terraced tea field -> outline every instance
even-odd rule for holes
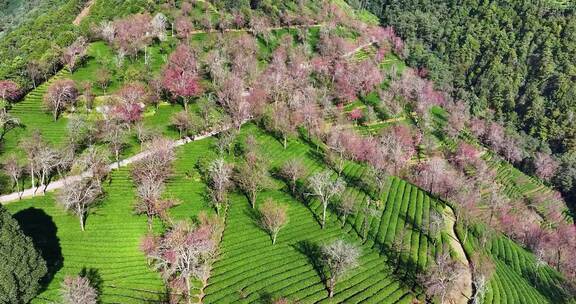
[[[487,284],[487,289],[482,303],[566,303],[576,303],[574,299],[569,297],[563,288],[564,280],[560,273],[545,263],[538,261],[533,254],[503,235],[497,235],[487,242],[486,246],[482,246],[474,233],[469,233],[464,247],[468,255],[472,255],[476,251],[484,252],[491,258],[495,265],[495,270]],[[464,238],[463,230],[458,230],[460,239]],[[482,231],[483,228],[478,226],[476,231]]]
[[[270,188],[259,195],[259,203],[269,197],[288,206],[290,221],[280,233],[277,244],[273,246],[268,235],[257,226],[255,213],[243,195],[236,193],[232,195],[221,246],[221,254],[215,265],[206,292],[205,303],[227,303],[232,302],[259,303],[268,298],[280,296],[306,303],[330,302],[322,280],[324,273],[314,261],[316,246],[340,237],[361,247],[360,267],[351,272],[337,285],[335,297],[331,303],[407,303],[422,296],[418,286],[414,284],[414,274],[426,268],[433,256],[446,245],[448,236],[444,233],[435,241],[422,228],[428,221],[430,209],[442,210],[443,206],[420,189],[400,179],[392,178],[383,194],[378,212],[364,225],[364,216],[359,209],[347,219],[345,225],[333,211],[329,211],[327,228],[322,231],[318,222],[319,206],[317,201],[301,202],[288,193],[286,185],[275,178]],[[39,234],[46,225],[53,227],[51,246],[56,242],[56,250],[49,251],[55,277],[35,302],[42,303],[57,300],[59,284],[65,275],[78,273],[84,268],[93,270],[102,281],[102,303],[140,303],[144,301],[158,301],[164,297],[164,288],[159,276],[148,267],[144,256],[138,249],[140,239],[146,232],[146,222],[143,217],[134,215],[132,210],[134,186],[130,179],[128,168],[112,173],[111,181],[106,184],[107,195],[102,204],[88,216],[86,233],[80,232],[78,220],[55,205],[53,195],[9,204],[8,209],[28,227],[28,231]],[[532,303],[543,303],[551,299],[558,299],[558,293],[543,294],[537,283],[548,287],[557,282],[557,273],[548,268],[542,268],[536,272],[540,281],[535,282],[526,278],[535,263],[534,257],[511,243],[496,243],[490,246],[493,257],[497,260],[497,269],[484,303],[514,303],[518,299]],[[170,213],[174,219],[194,218],[200,210],[209,210],[205,202],[205,187],[195,165],[202,157],[214,157],[214,139],[205,139],[178,148],[174,174],[167,183],[167,195],[181,200],[181,204],[173,208]],[[249,134],[254,135],[272,167],[278,167],[288,159],[295,157],[301,159],[307,168],[307,175],[327,168],[313,148],[298,140],[290,140],[286,151],[280,142],[251,123],[243,127],[238,140],[242,140]],[[364,166],[349,162],[342,175],[349,182],[344,196],[352,196],[360,207],[369,195],[352,181],[364,175]],[[161,223],[155,222],[155,230],[161,230]],[[523,292],[510,293],[511,286]],[[234,156],[229,156],[229,161],[235,161]]]
[[[312,213],[300,202],[280,190],[263,192],[262,197],[269,197],[289,207],[289,223],[280,233],[278,241],[275,245],[271,244],[269,235],[260,229],[255,221],[256,214],[244,196],[234,196],[227,216],[227,225],[222,242],[222,253],[220,259],[214,266],[214,273],[210,280],[205,303],[261,303],[267,299],[280,296],[303,303],[410,303],[412,297],[409,287],[403,285],[402,281],[394,277],[392,270],[376,250],[359,243],[358,239],[345,233],[336,222],[322,230]],[[328,293],[321,278],[323,274],[314,262],[318,257],[318,246],[336,238],[343,238],[358,245],[362,253],[359,267],[350,273],[337,285],[335,295],[331,302],[327,299]]]
[[[8,205],[7,208],[14,214],[26,231],[31,231],[32,236],[49,255],[46,259],[52,266],[51,272],[55,272],[54,278],[43,292],[36,298],[35,303],[51,303],[59,301],[60,297],[59,291],[61,283],[65,275],[76,275],[85,268],[92,272],[94,277],[101,282],[102,303],[140,303],[148,301],[160,300],[163,296],[163,285],[159,275],[148,268],[145,257],[139,250],[139,243],[147,228],[145,219],[132,214],[132,203],[134,196],[134,188],[127,168],[112,173],[110,183],[105,186],[106,197],[99,207],[93,210],[87,218],[86,231],[82,232],[77,218],[66,213],[61,207],[56,205],[53,194]]]

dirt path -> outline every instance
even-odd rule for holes
[[[75,181],[81,180],[83,178],[91,176],[91,172],[87,171],[78,175],[68,176],[64,178],[50,183],[46,186],[41,185],[37,188],[28,188],[21,192],[16,192],[0,196],[0,203],[5,204],[19,200],[21,195],[22,198],[28,198],[36,196],[41,196],[45,194],[44,191],[49,192],[60,189]],[[188,137],[173,142],[172,146],[173,148],[213,136],[232,128],[230,124],[217,130],[206,132],[192,137]],[[119,168],[127,166],[144,158],[150,154],[150,151],[143,151],[133,156],[123,160],[118,163],[112,163],[107,167],[111,170],[115,170]],[[245,120],[244,123],[250,120]]]
[[[375,41],[370,41],[370,42],[363,44],[357,47],[351,51],[342,55],[343,58],[349,57],[353,55],[359,51],[367,47],[375,44]]]
[[[456,286],[451,293],[447,294],[447,303],[458,304],[467,304],[472,295],[472,274],[470,270],[470,264],[463,248],[455,232],[455,216],[453,210],[447,205],[444,210],[445,231],[448,233],[451,247],[457,255],[457,259],[464,265],[462,274],[456,283]]]
[[[75,26],[79,26],[81,22],[89,13],[92,6],[95,2],[97,0],[90,0],[83,9],[77,16],[73,22],[73,23]]]
[[[189,35],[199,34],[218,33],[224,32],[225,33],[230,32],[234,33],[235,32],[242,32],[251,33],[254,31],[250,28],[241,28],[237,29],[231,28],[233,29],[216,30],[218,29],[202,30],[195,30],[191,31]],[[309,28],[322,27],[324,26],[323,22],[318,24],[304,25],[300,25],[282,26],[268,27],[267,30],[270,31],[286,29],[294,29]]]

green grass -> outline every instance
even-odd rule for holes
[[[408,295],[409,286],[405,286],[397,279],[393,279],[392,270],[379,251],[368,244],[362,244],[356,232],[342,229],[339,221],[330,221],[325,230],[320,229],[318,214],[314,212],[314,204],[307,207],[289,194],[284,184],[276,180],[273,187],[259,196],[259,203],[267,198],[271,198],[288,206],[290,222],[280,233],[277,244],[272,246],[269,236],[257,226],[255,221],[256,215],[243,195],[234,195],[228,212],[226,228],[221,246],[222,256],[214,267],[214,274],[208,283],[206,303],[253,302],[261,303],[266,297],[281,296],[304,303],[327,302],[327,292],[316,270],[310,263],[307,251],[302,248],[306,244],[321,244],[335,238],[344,238],[361,246],[362,254],[360,268],[350,273],[337,287],[337,291],[333,302],[358,303],[362,301],[391,303],[411,301],[412,296]],[[284,150],[280,142],[250,124],[244,128],[239,138],[251,134],[256,137],[272,167],[278,167],[287,159],[295,157],[303,161],[308,169],[307,175],[325,169],[323,164],[314,158],[313,149],[296,140],[291,140],[288,149]]]
[[[34,228],[38,238],[49,238],[38,224],[34,223],[35,218],[30,217],[30,211],[44,213],[57,228],[56,236],[58,243],[46,244],[53,248],[61,247],[61,255],[63,259],[63,267],[57,271],[54,279],[34,302],[45,303],[58,300],[60,283],[65,275],[74,275],[80,272],[82,268],[95,269],[103,281],[102,288],[102,303],[139,303],[159,300],[163,297],[164,287],[159,275],[151,270],[147,265],[146,259],[139,249],[139,243],[147,230],[145,217],[133,215],[134,189],[128,167],[112,173],[110,182],[105,183],[106,196],[102,203],[91,211],[86,224],[86,232],[81,232],[77,218],[67,213],[55,203],[54,194],[9,204],[6,208],[17,217],[21,214],[26,225]],[[167,184],[166,195],[180,200],[181,204],[169,210],[173,219],[189,219],[196,216],[200,210],[207,210],[204,200],[205,186],[199,182],[199,174],[194,170],[194,166],[199,157],[207,152],[212,144],[211,138],[179,148],[177,152],[178,158],[174,164],[175,172]],[[160,231],[161,223],[155,221],[155,230]],[[50,260],[56,260],[59,255],[57,251]]]
[[[277,244],[273,246],[268,235],[257,226],[254,219],[254,211],[243,196],[233,196],[227,219],[227,225],[221,246],[222,254],[220,259],[214,266],[214,273],[209,282],[205,303],[229,303],[233,302],[252,303],[260,303],[266,298],[272,296],[282,296],[305,303],[327,302],[327,292],[317,271],[310,262],[310,253],[305,250],[306,244],[318,245],[337,238],[343,238],[360,246],[362,253],[359,267],[348,274],[337,286],[334,302],[358,303],[363,300],[387,299],[387,303],[394,303],[404,297],[408,297],[408,292],[401,282],[392,278],[391,270],[377,252],[367,246],[359,244],[356,239],[346,234],[336,225],[330,225],[323,231],[312,213],[300,202],[296,201],[289,195],[280,190],[263,192],[261,199],[270,198],[289,206],[290,223],[280,232]]]
[[[71,74],[66,70],[62,70],[48,81],[39,86],[31,92],[21,101],[13,105],[9,112],[14,116],[19,119],[23,127],[14,129],[6,135],[2,144],[2,155],[12,152],[16,150],[20,139],[30,136],[35,129],[41,130],[44,138],[48,141],[55,144],[60,144],[65,137],[67,121],[66,117],[61,117],[58,121],[54,122],[51,114],[45,112],[43,108],[43,97],[50,85],[60,79],[65,79]]]
[[[60,283],[66,275],[76,275],[84,268],[93,269],[102,281],[101,299],[105,303],[140,303],[161,298],[164,288],[159,275],[148,269],[145,257],[138,248],[141,237],[146,233],[146,222],[144,218],[132,214],[132,203],[134,199],[134,192],[128,169],[125,168],[112,174],[112,182],[105,187],[107,195],[102,204],[91,212],[87,219],[86,231],[82,232],[77,218],[66,213],[62,208],[55,204],[54,194],[7,205],[8,209],[17,216],[23,215],[24,226],[30,226],[39,233],[34,236],[39,240],[54,237],[44,233],[43,227],[38,227],[33,218],[25,215],[33,212],[40,213],[57,227],[56,233],[57,243],[47,244],[53,252],[57,246],[61,246],[61,254],[56,250],[49,260],[57,260],[63,258],[62,268],[57,271],[54,278],[47,287],[33,302],[38,303],[49,303],[59,300]]]

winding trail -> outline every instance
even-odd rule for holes
[[[450,245],[456,254],[458,259],[463,265],[462,272],[459,278],[456,282],[455,288],[447,295],[448,303],[457,304],[467,304],[471,298],[473,293],[472,286],[472,277],[471,266],[462,245],[455,232],[455,215],[453,210],[450,206],[446,206],[443,211],[445,227],[445,231],[448,233]]]
[[[15,192],[0,196],[0,204],[5,204],[25,198],[44,195],[45,193],[60,189],[71,183],[91,176],[91,171],[86,171],[78,175],[68,176],[50,183],[47,185],[41,185],[37,187],[27,188],[20,192]],[[227,125],[216,130],[210,131],[191,137],[188,137],[172,142],[172,149],[189,143],[207,138],[228,130],[235,126]],[[115,170],[119,168],[127,166],[144,158],[151,154],[151,151],[147,150],[134,155],[119,162],[115,162],[107,166],[111,170]],[[243,124],[251,119],[246,119],[246,120],[241,123]]]
[[[363,49],[369,46],[375,45],[376,41],[372,40],[367,43],[360,45],[354,49],[342,55],[343,58],[346,58],[351,56]]]

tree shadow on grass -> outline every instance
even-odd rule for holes
[[[86,278],[90,282],[90,286],[94,288],[100,296],[102,293],[102,288],[103,280],[100,274],[98,269],[94,268],[89,268],[83,267],[79,273],[78,276]]]
[[[319,245],[308,240],[304,240],[297,243],[293,246],[297,251],[305,255],[308,259],[314,270],[316,271],[322,282],[326,282],[327,277],[324,270],[324,266],[322,260],[322,256],[321,249]]]
[[[40,252],[47,265],[48,272],[41,281],[42,291],[45,290],[48,285],[52,280],[54,276],[62,267],[64,258],[63,257],[59,239],[57,236],[57,227],[52,218],[43,210],[32,207],[20,211],[14,215],[25,235],[29,236],[32,240],[35,246]]]

